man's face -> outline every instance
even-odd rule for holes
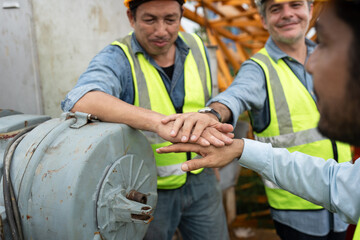
[[[306,65],[307,71],[313,75],[314,83],[314,87],[317,97],[317,104],[321,117],[318,125],[320,132],[330,138],[347,142],[354,144],[359,144],[360,138],[360,124],[358,120],[360,116],[359,106],[360,102],[359,91],[359,83],[360,79],[352,79],[350,71],[351,67],[350,50],[353,39],[353,34],[350,27],[337,17],[332,6],[329,6],[320,17],[317,23],[317,32],[319,44],[310,57]]]
[[[274,41],[279,43],[288,44],[293,44],[303,40],[307,31],[311,17],[312,13],[312,4],[310,10],[306,0],[301,1],[275,2],[275,0],[269,0],[264,4],[266,4],[265,11],[265,17],[261,18],[265,29],[267,29]]]
[[[170,48],[174,47],[174,43],[177,38],[180,26],[181,14],[180,6],[177,1],[169,0],[157,0],[146,2],[138,6],[135,19],[128,10],[128,15],[130,23],[134,30],[137,39],[140,44],[150,56],[155,57],[159,55],[167,54]]]

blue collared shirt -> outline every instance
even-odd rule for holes
[[[61,103],[61,107],[63,111],[70,111],[78,100],[88,92],[93,91],[101,91],[116,97],[130,104],[134,104],[134,98],[135,94],[131,69],[129,62],[125,54],[120,47],[111,45],[106,47],[93,58],[85,72],[80,77],[74,88],[67,94],[65,99]],[[168,77],[161,67],[160,68],[153,58],[149,56],[137,41],[134,32],[132,35],[131,44],[132,48],[135,53],[141,52],[149,62],[158,70],[171,99],[177,111],[181,113],[184,100],[184,63],[189,51],[188,46],[179,36],[176,41],[176,49],[175,64],[172,79]]]
[[[265,75],[261,67],[255,62],[251,60],[247,60],[243,64],[232,84],[229,88],[212,99],[206,104],[208,105],[214,102],[219,102],[225,105],[231,110],[233,118],[231,124],[235,124],[240,114],[247,110],[252,111],[252,123],[254,130],[261,131],[267,127],[270,121],[270,117]],[[289,226],[301,232],[317,236],[324,236],[332,229],[338,232],[346,230],[347,224],[340,220],[336,214],[333,214],[326,210],[306,211],[286,211],[271,209],[271,213],[274,220]],[[305,87],[311,95],[315,102],[317,100],[313,91],[313,82],[312,77],[305,69],[304,65],[295,60],[279,49],[270,37],[265,46],[271,58],[276,62],[280,59],[283,59]],[[307,58],[312,53],[316,46],[312,41],[306,39],[307,53]],[[303,217],[299,217],[300,212]]]
[[[290,153],[287,149],[279,148],[272,148],[271,144],[263,143],[247,139],[244,139],[244,150],[238,162],[243,166],[249,168],[257,172],[280,187],[317,204],[321,205],[330,210],[337,213],[344,221],[355,224],[358,222],[360,215],[360,193],[358,184],[360,181],[360,158],[353,165],[351,162],[337,163],[334,159],[325,160],[317,157],[313,157],[299,152]],[[316,223],[315,228],[319,226]]]

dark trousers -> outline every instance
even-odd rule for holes
[[[274,225],[277,233],[282,240],[345,240],[346,235],[346,231],[342,232],[335,232],[331,231],[325,236],[315,236],[306,234],[298,231],[288,226],[276,221],[274,221]]]

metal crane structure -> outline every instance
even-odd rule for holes
[[[217,73],[218,84],[220,92],[225,90],[231,83],[235,75],[238,71],[242,63],[263,47],[269,35],[267,31],[263,28],[260,15],[253,0],[192,0],[188,2],[195,8],[191,10],[185,6],[184,17],[200,25],[202,32],[205,33],[205,40],[209,45],[213,45],[217,47],[216,55],[218,68]],[[315,1],[314,4],[313,16],[309,28],[310,31],[315,24],[322,7],[322,1]],[[316,39],[315,34],[310,39]]]

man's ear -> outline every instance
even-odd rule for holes
[[[135,18],[129,8],[127,11],[127,16],[131,26],[134,27],[135,23]]]
[[[267,23],[265,17],[261,15],[261,22],[264,28],[264,29],[268,30]]]
[[[309,9],[310,13],[310,20],[313,16],[313,14],[314,4],[312,3],[310,3]]]

